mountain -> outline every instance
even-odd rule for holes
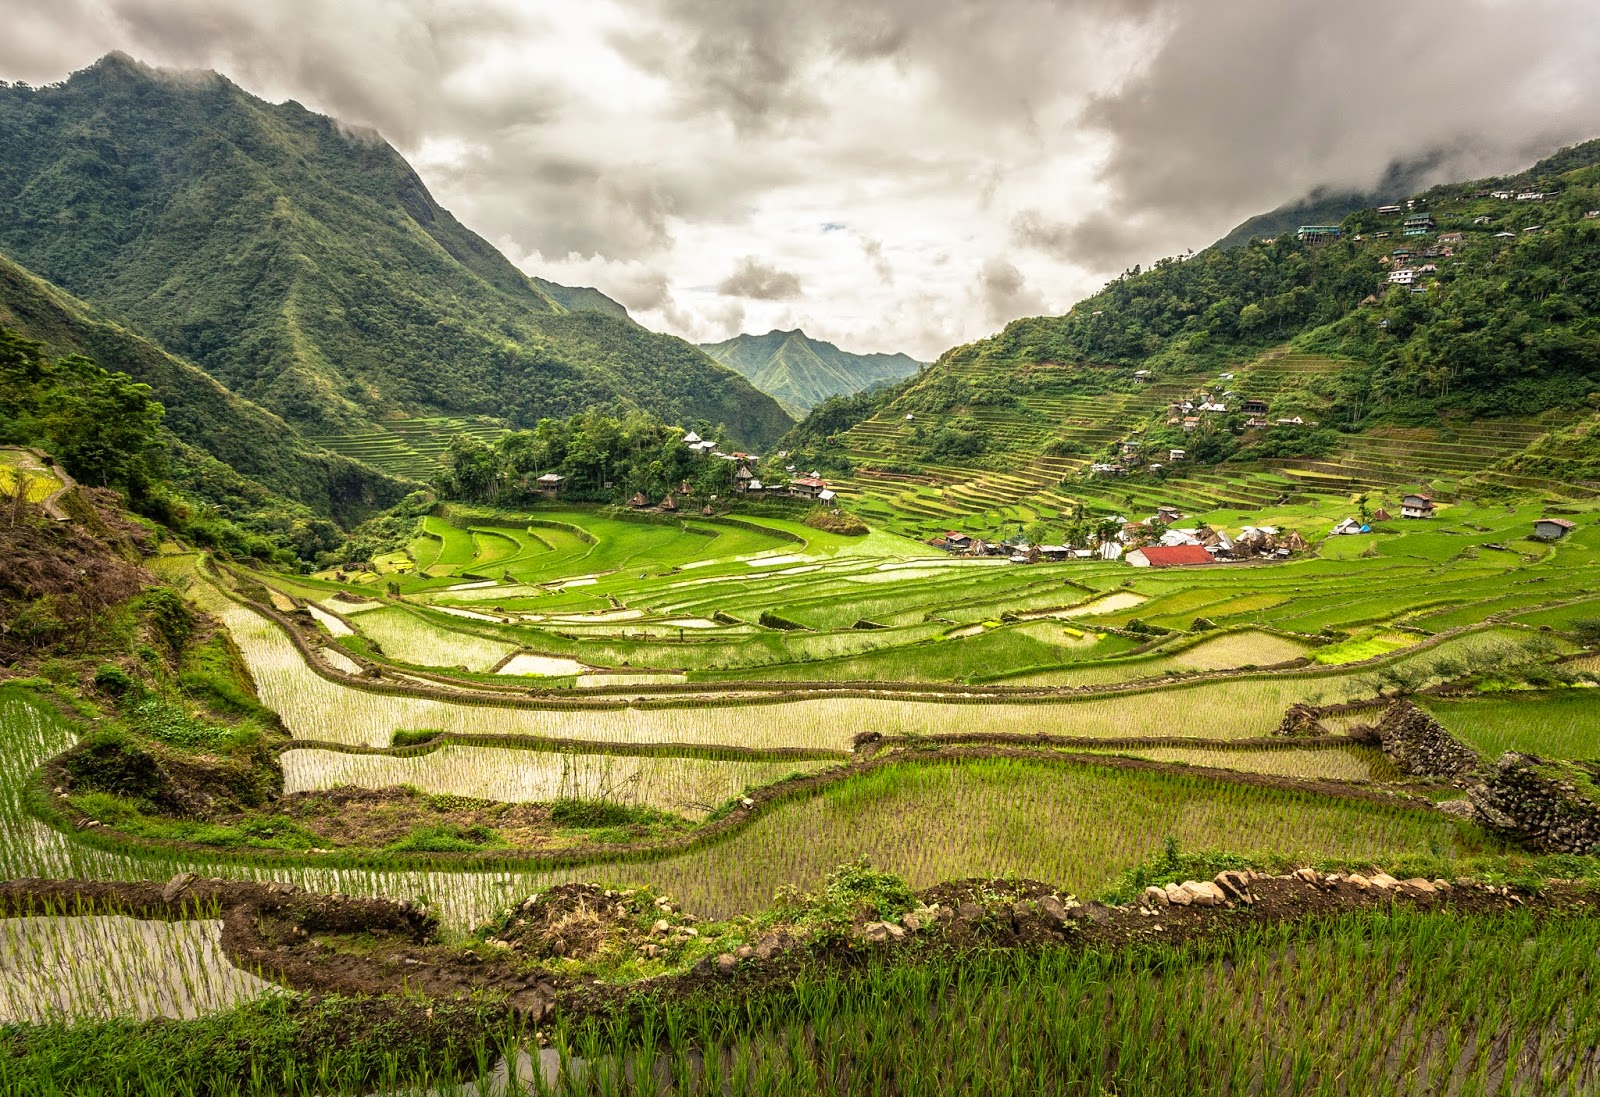
[[[1410,194],[1399,212],[1367,206],[1338,220],[1338,237],[1301,240],[1292,231],[1136,268],[1062,315],[1019,318],[991,337],[953,348],[885,400],[829,405],[826,424],[801,423],[789,436],[796,463],[829,471],[837,490],[863,515],[916,533],[962,527],[998,531],[1086,506],[1094,513],[1122,514],[1161,502],[1198,514],[1221,507],[1255,510],[1298,492],[1383,494],[1403,485],[1435,492],[1567,500],[1600,496],[1594,447],[1600,418],[1600,140],[1565,149],[1513,176],[1438,185]],[[1211,392],[1222,408],[1206,414],[1169,410]],[[1094,475],[1090,465],[1123,467],[1124,454],[1135,462],[1131,476]]]
[[[830,396],[852,394],[889,381],[895,381],[916,374],[922,364],[903,353],[852,354],[841,350],[834,344],[810,338],[798,329],[791,331],[774,330],[764,335],[742,334],[724,342],[700,345],[710,357],[742,374],[759,390],[775,398],[785,408],[802,415]]]
[[[357,433],[379,420],[442,413],[498,417],[520,426],[598,406],[640,406],[673,423],[724,425],[732,438],[759,445],[779,437],[791,423],[777,404],[682,340],[645,331],[589,291],[543,289],[438,205],[406,161],[387,143],[290,102],[269,105],[216,74],[159,72],[114,53],[56,86],[0,86],[0,250],[309,434]]]
[[[1300,226],[1338,224],[1347,216],[1360,210],[1394,203],[1421,189],[1425,180],[1438,166],[1440,157],[1436,155],[1413,161],[1392,163],[1379,183],[1369,191],[1349,191],[1318,187],[1303,198],[1242,222],[1211,247],[1225,250],[1240,246],[1252,240],[1274,239],[1283,233],[1296,231]]]
[[[310,443],[279,417],[234,394],[203,371],[98,314],[96,310],[0,254],[0,325],[43,344],[52,358],[78,353],[94,360],[107,370],[120,371],[149,386],[165,408],[164,424],[177,440],[177,477],[192,497],[224,506],[231,511],[275,508],[275,500],[290,500],[317,514],[348,525],[396,502],[409,488],[403,482]]]
[[[625,306],[592,287],[568,287],[535,276],[531,280],[537,288],[566,310],[573,312],[594,312],[632,320]]]

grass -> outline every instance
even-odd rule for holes
[[[1509,750],[1563,758],[1600,759],[1600,689],[1570,689],[1543,693],[1508,693],[1456,701],[1428,700],[1423,704],[1446,728],[1491,758]]]
[[[693,818],[703,818],[719,805],[750,787],[765,785],[795,772],[809,772],[831,764],[826,762],[788,761],[771,762],[721,761],[692,758],[543,752],[502,748],[450,745],[425,755],[410,757],[344,754],[318,749],[295,749],[282,755],[286,793],[326,790],[349,784],[370,789],[409,785],[427,792],[506,802],[550,802],[570,799],[645,805]]]
[[[1028,760],[1002,759],[976,762],[900,763],[831,787],[820,795],[772,808],[747,829],[713,846],[643,866],[593,866],[554,874],[553,879],[593,879],[620,887],[646,879],[704,915],[721,917],[762,908],[782,885],[814,891],[834,865],[864,857],[920,887],[947,879],[1010,873],[1058,883],[1080,894],[1093,894],[1172,835],[1185,847],[1275,851],[1308,859],[1373,860],[1406,853],[1467,852],[1479,848],[1482,839],[1464,833],[1442,816],[1281,791],[1223,785],[1205,779]]]

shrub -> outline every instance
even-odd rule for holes
[[[97,668],[93,679],[96,688],[113,697],[122,697],[137,686],[138,682],[120,667],[112,664],[103,664]]]

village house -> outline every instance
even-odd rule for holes
[[[1491,197],[1500,200],[1513,200],[1516,196],[1516,192],[1503,190],[1491,192]]]
[[[1245,425],[1247,428],[1256,429],[1264,428],[1270,425],[1269,420],[1263,417],[1253,416],[1246,420]]]
[[[818,498],[826,488],[826,483],[813,471],[810,475],[794,479],[789,486],[789,494],[798,498]]]
[[[1392,516],[1384,508],[1380,507],[1371,516],[1371,521],[1376,522],[1386,522],[1392,520]]]
[[[542,496],[546,498],[555,498],[559,493],[560,487],[564,480],[563,476],[553,473],[547,473],[538,477],[535,481],[535,490]]]
[[[1241,411],[1248,415],[1263,415],[1267,413],[1270,407],[1266,400],[1258,398],[1250,398],[1243,401]]]
[[[1183,513],[1177,508],[1169,505],[1158,506],[1154,519],[1166,525],[1170,526],[1183,517]]]
[[[1550,196],[1547,192],[1525,191],[1516,194],[1516,200],[1520,202],[1525,201],[1541,201]]]
[[[1182,448],[1171,448],[1169,451],[1169,462],[1174,463],[1180,462],[1186,459],[1186,450]]]
[[[1515,239],[1517,234],[1507,231],[1502,231],[1494,234],[1494,238],[1499,239]]]
[[[1425,494],[1414,493],[1405,495],[1402,501],[1401,516],[1405,519],[1425,519],[1434,517],[1434,503],[1431,497]]]
[[[1576,528],[1576,523],[1568,519],[1547,517],[1535,520],[1533,538],[1543,541],[1555,541],[1565,536]]]
[[[1415,281],[1417,276],[1417,270],[1410,268],[1402,268],[1390,272],[1388,276],[1388,282],[1395,285],[1406,286],[1412,285]]]
[[[1182,427],[1185,432],[1194,432],[1198,427],[1200,421],[1197,416],[1188,416],[1183,419]]]
[[[1437,240],[1442,245],[1448,244],[1450,245],[1462,243],[1464,239],[1464,233],[1457,231],[1440,234]]]
[[[1376,212],[1381,215],[1399,215],[1402,211],[1402,206],[1398,204],[1387,204],[1377,207]]]
[[[695,431],[691,431],[683,436],[682,440],[684,444],[694,446],[703,440]]]
[[[1215,561],[1208,551],[1197,543],[1173,546],[1149,546],[1132,550],[1126,554],[1125,559],[1131,566],[1159,568],[1210,564]]]
[[[1285,418],[1278,418],[1275,425],[1284,426],[1300,426],[1305,424],[1303,418],[1299,416]]]
[[[748,468],[741,466],[736,471],[734,475],[735,484],[734,485],[736,491],[742,493],[748,491],[751,483],[755,478]]]
[[[1595,219],[1600,218],[1600,210],[1591,210],[1585,212],[1584,217],[1586,219]]]
[[[669,491],[663,498],[659,505],[659,509],[664,512],[675,512],[679,509],[673,494]]]
[[[1327,225],[1303,225],[1297,228],[1296,237],[1298,241],[1309,243],[1315,246],[1338,240],[1342,234],[1342,230],[1339,226]]]
[[[1408,236],[1418,236],[1425,235],[1435,230],[1437,224],[1430,213],[1417,213],[1406,217],[1403,223],[1403,235]]]
[[[641,492],[637,492],[628,500],[628,505],[633,508],[641,508],[648,507],[650,503],[649,499]]]

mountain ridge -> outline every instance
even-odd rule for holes
[[[602,304],[602,294],[535,282],[438,204],[400,153],[295,103],[269,104],[216,74],[175,77],[114,54],[46,88],[0,87],[0,250],[308,433],[339,434],[391,417],[443,412],[501,417],[521,426],[595,406],[639,406],[684,425],[726,426],[729,436],[760,445],[781,435],[791,422],[777,404],[682,340],[647,331]],[[588,306],[576,311],[551,296],[555,289]]]
[[[721,342],[699,345],[708,355],[745,376],[758,389],[773,397],[790,412],[806,413],[830,396],[847,396],[884,383],[897,381],[917,373],[923,364],[903,353],[856,354],[844,351],[832,343],[811,338],[798,328],[790,330],[774,329],[763,335],[745,333]]]

